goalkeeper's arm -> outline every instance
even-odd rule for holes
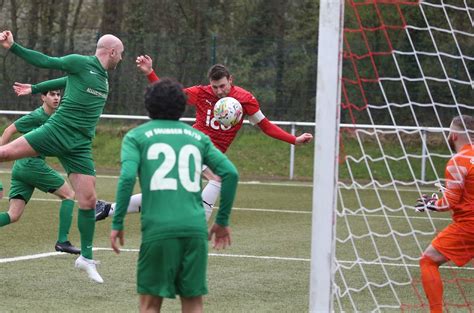
[[[421,196],[422,197],[417,199],[417,202],[415,206],[415,210],[418,212],[424,212],[425,210],[426,209],[432,211],[440,212],[449,210],[449,206],[446,206],[442,205],[443,201],[439,199],[438,194],[434,193],[430,196],[424,194]]]

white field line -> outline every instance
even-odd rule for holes
[[[273,256],[266,256],[244,255],[233,254],[215,253],[209,253],[208,255],[212,257],[237,258],[241,258],[263,260],[288,261],[309,262],[312,260],[306,258],[283,257]],[[0,263],[9,263],[29,260],[43,258],[60,255],[65,255],[65,253],[57,252],[52,252],[48,253],[43,253],[39,254],[0,259]],[[357,264],[368,265],[380,265],[398,267],[404,267],[404,265],[396,263],[391,263],[369,262],[365,261],[363,262],[357,262]],[[474,267],[441,266],[441,268],[473,271]],[[95,251],[112,251],[112,248],[106,248],[98,247],[92,249]],[[121,249],[121,252],[138,252],[140,249]],[[350,261],[339,260],[338,263],[353,264],[356,262]],[[409,267],[416,268],[420,266],[417,264],[408,264],[405,266]]]
[[[238,208],[236,207],[231,210],[238,211],[264,212],[267,213],[277,213],[300,214],[308,214],[308,215],[312,214],[312,211],[308,210],[294,209],[296,210],[272,209],[248,208]],[[357,217],[361,217],[363,216],[368,217],[372,217],[400,219],[406,219],[406,216],[400,216],[377,214],[354,214],[351,216]],[[35,201],[54,202],[59,202],[62,200],[51,198],[52,199],[44,198],[30,198]],[[451,221],[451,218],[445,218],[431,217],[432,220]],[[428,220],[428,217],[424,216],[410,216],[410,219],[424,219]],[[218,209],[218,207],[214,207],[214,211]]]
[[[306,187],[312,188],[314,184],[307,182],[309,183],[299,182],[288,182],[290,181],[282,182],[273,182],[251,181],[239,181],[239,185],[254,185],[273,186],[296,187]],[[402,188],[400,187],[396,190],[404,192],[411,192],[420,193],[416,188]],[[118,179],[119,177],[115,175],[96,175],[97,178],[112,179]],[[0,170],[0,174],[11,174],[11,170]],[[378,188],[378,190],[383,191],[391,191],[395,189],[391,188]],[[432,192],[436,189],[428,189],[424,190],[419,191],[426,192]],[[65,173],[61,173],[62,176],[66,177]]]

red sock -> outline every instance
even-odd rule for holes
[[[439,265],[430,258],[426,256],[422,256],[419,263],[420,265],[423,288],[428,299],[430,305],[430,309],[431,313],[442,313],[443,301],[443,285],[440,274],[439,269]]]

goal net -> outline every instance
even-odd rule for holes
[[[450,213],[415,212],[416,198],[438,191],[437,183],[443,183],[445,166],[453,152],[447,143],[448,129],[452,118],[461,114],[474,115],[474,0],[345,0],[344,5],[344,22],[341,94],[341,118],[336,223],[336,238],[333,292],[333,307],[335,311],[426,311],[429,307],[422,286],[418,262],[422,253],[437,233],[451,222]],[[444,286],[445,310],[452,311],[474,312],[474,269],[472,261],[464,267],[460,268],[449,262],[440,268]]]

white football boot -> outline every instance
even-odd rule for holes
[[[86,271],[89,277],[89,278],[98,283],[102,283],[104,282],[102,278],[98,272],[97,273],[96,265],[100,263],[99,262],[85,258],[81,255],[76,259],[75,263],[75,267],[82,270]]]

